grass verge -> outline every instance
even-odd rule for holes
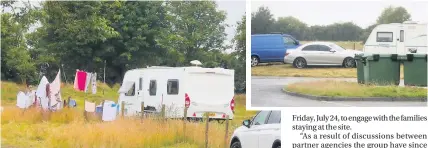
[[[300,69],[295,68],[290,64],[282,64],[278,65],[278,64],[273,65],[267,64],[269,65],[262,65],[254,67],[251,68],[251,72],[252,76],[267,76],[290,77],[304,77],[327,78],[356,78],[357,76],[357,69],[355,68],[351,68],[329,67],[311,67]],[[400,77],[402,80],[404,77],[403,71],[403,66],[401,66]]]
[[[285,89],[289,91],[294,92],[305,94],[318,96],[355,97],[390,97],[413,98],[427,98],[427,88],[406,87],[392,86],[394,85],[388,86],[379,86],[358,84],[357,82],[350,82],[340,81],[326,80],[324,81],[301,82],[292,84],[286,86]]]

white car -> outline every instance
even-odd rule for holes
[[[251,120],[244,120],[243,125],[235,130],[232,136],[230,144],[230,148],[281,148],[281,124],[280,126],[281,118],[281,111],[261,111]]]
[[[293,50],[287,50],[287,51],[284,57],[284,63],[291,64],[296,68],[303,68],[309,65],[337,66],[342,66],[346,68],[356,67],[355,59],[354,61],[355,54],[360,54],[364,52],[349,49],[345,49],[338,45],[330,42],[312,42],[303,45]]]

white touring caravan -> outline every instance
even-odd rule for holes
[[[370,54],[397,54],[401,55],[418,53],[416,54],[426,54],[428,50],[427,49],[427,24],[425,23],[423,24],[415,22],[408,21],[401,23],[382,24],[377,26],[373,29],[364,46],[364,52]]]
[[[138,115],[141,113],[141,102],[144,102],[144,108],[145,112],[161,112],[161,105],[165,105],[167,118],[182,118],[184,115],[184,107],[188,104],[187,117],[190,118],[200,119],[208,111],[211,119],[225,119],[226,115],[229,115],[229,119],[233,119],[235,105],[234,94],[234,70],[219,68],[185,67],[150,67],[126,71],[121,88],[119,90],[119,103],[124,102],[125,104],[124,114],[127,116]]]

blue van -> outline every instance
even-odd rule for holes
[[[251,66],[256,66],[260,63],[275,62],[283,62],[285,54],[287,49],[292,49],[296,48],[300,45],[299,41],[294,38],[290,35],[286,34],[255,34],[251,36]]]

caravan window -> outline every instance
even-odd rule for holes
[[[170,95],[174,95],[178,94],[179,90],[179,81],[176,79],[169,79],[167,83],[167,94]]]
[[[135,94],[135,82],[130,89],[125,93],[125,96],[134,96]]]
[[[404,42],[404,30],[400,30],[400,42]]]
[[[149,92],[150,96],[156,96],[156,92],[157,86],[156,80],[150,80],[150,85]]]
[[[377,42],[393,42],[393,33],[391,32],[377,32]]]

